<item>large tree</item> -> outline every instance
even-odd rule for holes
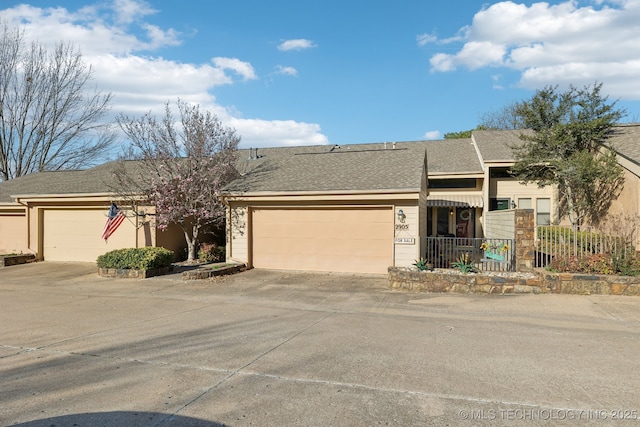
[[[480,130],[487,130],[487,127],[483,126],[484,125],[479,125],[474,129],[462,131],[449,132],[444,134],[444,139],[466,139],[471,138],[473,131]]]
[[[208,111],[203,111],[197,106],[178,100],[176,104],[178,120],[174,119],[171,102],[166,103],[164,116],[159,120],[149,112],[141,117],[119,116],[118,123],[131,142],[130,149],[125,157],[135,161],[123,162],[115,175],[117,188],[122,195],[130,195],[129,200],[136,200],[141,196],[156,207],[156,226],[162,230],[173,224],[178,224],[183,230],[188,250],[188,260],[192,262],[196,258],[200,234],[203,228],[208,225],[221,226],[225,219],[225,209],[218,193],[224,186],[237,177],[235,162],[240,138],[234,129],[224,126],[217,116]]]
[[[88,87],[92,77],[92,69],[83,63],[81,54],[71,45],[59,42],[51,52],[38,43],[26,43],[22,32],[9,26],[7,22],[0,22],[0,180],[6,180],[39,171],[81,168],[101,160],[111,147],[113,135],[104,119],[109,107],[111,96]]]
[[[524,183],[536,182],[539,186],[558,185],[562,212],[567,215],[572,225],[579,225],[585,222],[597,224],[606,213],[612,201],[617,197],[624,181],[623,170],[617,162],[615,151],[609,146],[608,141],[615,131],[615,125],[625,114],[624,110],[617,108],[615,102],[610,102],[601,92],[602,84],[598,83],[579,89],[572,86],[564,92],[559,92],[557,87],[549,86],[537,91],[530,100],[514,104],[513,111],[519,125],[532,131],[521,135],[522,144],[513,146],[516,162],[511,171]]]

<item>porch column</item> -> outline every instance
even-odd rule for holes
[[[515,245],[516,271],[521,272],[526,272],[533,271],[535,258],[535,230],[534,209],[515,209]]]

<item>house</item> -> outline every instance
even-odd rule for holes
[[[34,253],[39,260],[58,261],[79,261],[94,262],[99,255],[114,249],[131,247],[162,246],[174,250],[179,250],[183,237],[178,227],[171,228],[164,232],[155,229],[150,218],[154,211],[151,206],[143,207],[139,213],[124,209],[127,218],[113,235],[105,242],[101,237],[110,204],[117,198],[107,184],[111,180],[115,161],[86,170],[45,172],[35,173],[0,183],[0,253]]]
[[[262,149],[256,154],[251,149],[247,162],[247,172],[227,187],[224,197],[228,206],[227,225],[227,257],[260,268],[369,273],[385,273],[388,266],[398,262],[407,264],[420,257],[421,236],[426,236],[427,163],[424,143],[385,143],[375,144]]]
[[[520,184],[506,172],[514,160],[505,143],[519,140],[518,134],[486,131],[467,139],[365,144],[359,145],[261,149],[257,155],[250,154],[246,173],[226,188],[225,198],[229,209],[227,217],[227,253],[230,259],[263,268],[329,271],[383,273],[389,265],[406,266],[423,256],[427,236],[449,236],[465,238],[483,237],[483,213],[487,210],[512,209],[515,202],[537,211],[541,223],[549,223],[551,216],[553,189]]]
[[[368,273],[384,273],[389,265],[408,266],[423,255],[427,236],[485,237],[487,212],[517,208],[534,209],[537,226],[559,222],[557,190],[552,186],[541,188],[534,184],[522,185],[507,172],[514,161],[511,146],[520,143],[520,131],[474,131],[471,138],[451,140],[271,148],[239,150],[237,164],[242,176],[227,186],[223,195],[227,208],[227,255],[230,261],[244,262],[253,267],[298,270]],[[162,246],[177,251],[185,244],[178,226],[161,233],[149,219],[154,212],[152,207],[145,207],[142,212],[127,212],[128,219],[106,244],[100,237],[108,207],[115,196],[108,189],[114,164],[109,163],[82,171],[43,172],[0,183],[0,252],[34,252],[39,259],[63,261],[94,261],[99,254],[121,247]],[[640,124],[620,125],[611,141],[625,170],[626,182],[621,197],[613,203],[612,211],[640,213],[640,150],[635,142],[640,140]]]
[[[617,154],[618,163],[623,167],[624,171],[625,183],[621,193],[618,198],[614,200],[610,209],[610,214],[624,214],[637,217],[640,215],[640,123],[630,123],[632,124],[621,125],[617,127],[617,131],[611,140],[611,144]]]
[[[483,168],[483,200],[489,211],[515,208],[535,210],[536,225],[547,225],[559,222],[558,199],[557,187],[551,186],[540,188],[534,183],[524,185],[509,175],[508,170],[516,162],[510,147],[521,144],[520,136],[523,132],[519,130],[487,131],[473,131],[472,140]]]

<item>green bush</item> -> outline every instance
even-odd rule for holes
[[[224,246],[220,246],[214,243],[202,243],[198,252],[198,257],[200,261],[205,262],[222,262],[226,261],[226,254]]]
[[[640,276],[640,258],[637,252],[621,252],[612,254],[612,263],[615,269],[619,275],[632,276]]]
[[[478,272],[473,261],[470,257],[468,253],[464,253],[454,262],[450,265],[464,274]]]
[[[99,268],[132,269],[145,270],[170,266],[173,261],[174,253],[167,249],[159,247],[146,247],[142,248],[131,248],[114,250],[99,256],[97,259],[97,264]]]
[[[597,254],[579,257],[574,256],[566,257],[555,257],[548,266],[548,270],[556,272],[581,273],[607,275],[613,275],[636,276],[640,275],[640,258],[634,253],[622,254]]]
[[[419,271],[433,271],[434,269],[433,265],[427,261],[423,258],[418,259],[413,265],[417,267]]]

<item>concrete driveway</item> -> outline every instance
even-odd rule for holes
[[[545,295],[476,296],[468,295],[411,294],[387,290],[385,277],[294,273],[253,270],[223,279],[183,282],[178,275],[139,280],[97,278],[94,265],[39,263],[0,269],[0,425],[34,426],[360,426],[383,425],[413,426],[530,425],[637,425],[640,414],[640,297]]]

